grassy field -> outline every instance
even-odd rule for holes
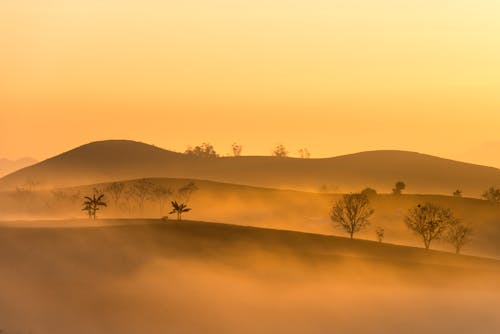
[[[311,332],[373,333],[400,332],[410,327],[416,333],[460,333],[492,333],[500,330],[500,323],[495,311],[500,305],[497,284],[500,274],[500,261],[360,240],[289,231],[190,221],[128,220],[102,220],[89,227],[81,227],[81,221],[42,222],[38,225],[68,225],[64,228],[44,227],[0,227],[0,322],[5,332],[60,333],[240,333]],[[352,311],[363,321],[352,322]]]

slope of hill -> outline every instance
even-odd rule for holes
[[[338,192],[354,191],[369,186],[374,187],[383,192],[389,192],[395,181],[401,180],[407,183],[409,193],[431,193],[448,194],[460,187],[464,195],[477,197],[486,187],[500,185],[500,169],[458,162],[417,153],[400,151],[372,151],[324,159],[304,159],[244,156],[238,157],[200,158],[167,151],[153,146],[131,141],[102,141],[85,145],[4,177],[0,181],[0,189],[12,189],[23,184],[28,179],[37,181],[44,187],[74,186],[84,184],[145,177],[192,178],[269,187],[308,190],[317,190],[323,186]]]
[[[497,317],[500,265],[498,261],[443,253],[399,246],[327,236],[218,224],[191,222],[118,221],[108,223],[137,224],[141,225],[76,228],[0,228],[0,320],[4,333],[27,332],[59,334],[108,333],[282,333],[403,333],[409,328],[416,333],[496,333],[500,328]],[[354,321],[345,314],[353,314],[364,321]]]
[[[193,210],[184,216],[190,219],[225,222],[229,221],[235,224],[327,234],[344,235],[344,232],[333,225],[329,217],[329,212],[334,201],[341,196],[337,194],[316,193],[253,187],[199,180],[185,179],[156,178],[136,180],[122,181],[123,189],[119,198],[115,200],[106,183],[28,193],[16,192],[0,192],[0,220],[68,218],[69,217],[84,218],[86,213],[80,210],[83,196],[92,194],[96,190],[105,194],[109,206],[98,213],[101,218],[160,217],[168,215],[171,200],[186,201]],[[411,207],[427,202],[431,202],[451,209],[459,219],[474,229],[473,240],[463,249],[463,253],[495,257],[500,258],[500,207],[484,200],[437,195],[411,195],[406,194],[399,196],[380,194],[371,198],[371,204],[375,211],[369,227],[358,234],[359,238],[374,240],[376,227],[384,228],[387,242],[416,246],[421,247],[421,240],[407,229],[404,223],[404,216]],[[158,188],[169,189],[172,193],[159,197],[150,192],[142,204],[140,199],[134,192],[134,186],[143,181],[146,182],[151,192]],[[195,184],[196,190],[187,198],[179,194],[178,190],[191,183]],[[434,242],[431,248],[452,251],[451,246],[443,242]]]

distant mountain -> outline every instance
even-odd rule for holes
[[[16,160],[11,160],[3,158],[4,159],[0,159],[0,176],[3,176],[13,172],[19,169],[35,164],[37,161],[32,158],[27,157]]]
[[[500,169],[450,160],[413,152],[399,151],[372,151],[322,159],[279,158],[256,156],[202,158],[169,151],[139,142],[120,140],[111,140],[90,143],[15,172],[0,179],[0,189],[12,189],[30,180],[36,182],[41,187],[70,186],[145,177],[191,178],[258,186],[318,191],[319,189],[338,192],[356,191],[368,186],[376,188],[380,192],[389,192],[396,181],[404,181],[407,186],[406,193],[421,193],[449,194],[460,188],[465,196],[477,197],[488,186],[500,186]]]

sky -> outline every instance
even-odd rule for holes
[[[180,1],[140,0],[2,0],[0,6],[0,156],[13,159],[25,156],[43,159],[94,140],[131,139],[182,152],[188,146],[210,141],[221,154],[229,153],[233,142],[241,143],[245,155],[268,155],[276,145],[283,143],[294,156],[299,148],[307,147],[313,157],[324,157],[376,149],[401,149],[500,166],[500,2],[496,0],[473,1],[469,0],[379,0],[251,0],[186,0]]]

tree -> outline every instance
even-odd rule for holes
[[[377,239],[378,242],[382,243],[383,240],[385,235],[385,229],[381,227],[377,227],[376,231],[375,231]]]
[[[288,156],[288,152],[284,146],[284,145],[279,144],[281,145],[276,146],[272,153],[272,156],[277,157],[286,157]]]
[[[454,197],[462,197],[462,191],[459,189],[458,189],[454,191],[453,194]]]
[[[193,192],[197,191],[199,189],[194,182],[190,182],[177,190],[177,196],[180,201],[188,203],[190,199]]]
[[[452,226],[456,225],[458,221],[454,216],[451,210],[431,203],[426,203],[423,205],[418,205],[415,207],[410,209],[405,217],[405,223],[410,230],[421,237],[424,243],[425,248],[428,250],[432,241],[440,239],[447,230]]]
[[[82,211],[87,211],[90,220],[92,217],[95,221],[97,217],[96,215],[98,210],[99,212],[101,206],[102,207],[106,207],[107,205],[103,200],[105,195],[104,194],[100,194],[100,195],[96,197],[96,193],[94,193],[92,197],[86,196],[84,197],[85,201],[83,202],[83,206]]]
[[[188,147],[186,151],[185,150],[185,154],[199,157],[208,158],[218,157],[218,155],[215,150],[213,146],[209,143],[205,142],[206,143],[203,143],[199,146],[192,147]]]
[[[454,246],[456,254],[459,254],[462,247],[470,241],[470,236],[473,230],[470,226],[462,224],[461,222],[450,227],[446,235],[446,240]]]
[[[173,193],[173,191],[169,188],[159,185],[152,189],[152,196],[157,200],[159,204],[160,216],[162,215],[164,206],[164,201],[166,201]]]
[[[298,150],[299,156],[304,159],[308,159],[312,156],[311,155],[308,149],[307,148],[303,148]]]
[[[375,189],[367,187],[361,191],[361,195],[362,194],[366,196],[370,199],[376,196],[377,196],[377,191]]]
[[[489,201],[493,203],[500,203],[500,189],[498,188],[491,187],[483,193],[482,196],[484,199]]]
[[[112,183],[106,187],[106,192],[109,193],[114,203],[115,208],[118,208],[118,205],[121,197],[125,188],[125,184],[121,182],[114,182]]]
[[[145,200],[151,196],[154,186],[154,184],[146,179],[141,179],[139,180],[134,182],[131,187],[130,190],[130,194],[134,196],[136,199],[140,214],[142,216],[144,212],[144,206]]]
[[[369,218],[373,215],[374,211],[370,206],[368,196],[361,194],[346,194],[338,201],[334,205],[331,210],[330,218],[348,233],[352,240],[354,233],[358,232],[364,228],[369,224]]]
[[[398,181],[397,183],[396,181],[395,187],[396,188],[392,189],[394,195],[401,195],[403,189],[404,190],[406,188],[406,184],[404,182],[400,181]]]
[[[237,157],[241,156],[241,154],[243,146],[233,142],[232,147],[233,156]]]
[[[182,203],[178,203],[177,201],[173,201],[171,202],[172,206],[172,211],[168,214],[172,214],[176,213],[177,215],[177,219],[180,221],[182,219],[182,215],[183,213],[191,211],[191,208],[188,208],[186,204]]]

